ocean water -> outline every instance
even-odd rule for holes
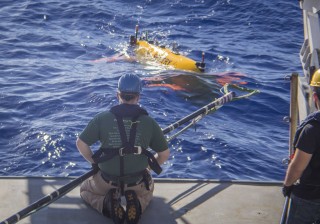
[[[172,1],[148,0],[119,1],[23,0],[18,1],[0,0],[0,175],[5,176],[78,176],[88,171],[91,167],[81,156],[75,146],[76,138],[94,115],[117,104],[116,97],[117,80],[123,73],[137,73],[145,82],[140,102],[163,128],[198,109],[221,95],[219,90],[225,82],[229,82],[260,91],[260,93],[248,98],[228,103],[215,112],[204,117],[195,127],[191,128],[170,142],[171,155],[169,160],[164,166],[164,172],[158,177],[231,179],[242,180],[283,180],[286,167],[280,162],[288,155],[288,124],[282,119],[289,114],[289,82],[284,78],[294,72],[302,73],[299,57],[299,52],[303,39],[302,15],[297,1],[277,0],[176,0]],[[149,37],[170,48],[176,46],[180,53],[200,62],[201,53],[205,51],[206,73],[200,74],[163,68],[152,63],[141,63],[124,60],[112,60],[114,56],[128,51],[129,36],[134,34],[136,24],[141,32],[148,31]],[[176,89],[170,88],[169,84],[181,88]],[[98,145],[94,145],[92,149],[97,150]]]

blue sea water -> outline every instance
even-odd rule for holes
[[[277,0],[163,0],[80,1],[64,0],[22,0],[18,1],[0,0],[0,7],[0,172],[0,176],[78,176],[88,171],[91,167],[81,156],[75,146],[76,138],[93,116],[117,104],[115,96],[118,77],[126,73],[135,73],[147,81],[142,94],[141,103],[163,128],[198,109],[221,95],[219,90],[226,81],[241,85],[247,88],[258,89],[260,93],[249,98],[228,103],[215,112],[203,118],[199,123],[170,142],[171,156],[160,177],[233,179],[258,180],[283,180],[286,167],[280,162],[288,155],[288,124],[283,121],[283,117],[289,115],[289,82],[284,78],[294,72],[301,72],[299,50],[303,40],[302,14],[297,1]],[[161,44],[171,47],[175,42],[181,54],[200,61],[201,53],[205,51],[206,73],[200,74],[166,69],[149,64],[125,61],[95,61],[127,51],[129,36],[134,34],[136,24],[143,31],[149,31],[149,38],[156,38]],[[150,85],[159,83],[181,85],[185,90],[174,90],[165,86]]]

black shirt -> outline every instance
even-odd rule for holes
[[[300,179],[300,184],[294,188],[293,193],[297,196],[301,198],[310,200],[315,199],[320,199],[320,123],[316,121],[312,121],[305,126],[301,132],[295,147],[304,152],[313,155],[309,163],[303,173]]]

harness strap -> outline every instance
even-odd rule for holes
[[[96,151],[92,157],[95,163],[101,163],[113,158],[115,156],[119,155],[120,157],[129,154],[139,154],[143,154],[147,156],[148,158],[148,164],[151,169],[158,175],[162,172],[162,168],[161,167],[158,163],[152,152],[149,151],[140,147],[141,146],[136,146],[135,145],[134,150],[130,150],[130,152],[124,148],[119,149],[117,148],[112,148],[114,149],[108,148],[101,148],[97,151]]]
[[[131,146],[135,144],[134,143],[136,134],[137,122],[136,124],[137,117],[134,119],[132,119],[132,126],[130,132],[130,138],[128,143],[127,138],[122,119],[116,117],[118,122],[120,135],[121,137],[122,142],[125,142],[123,148],[101,148],[95,152],[93,156],[92,157],[95,163],[101,163],[113,158],[115,156],[119,155],[120,157],[120,167],[122,167],[121,162],[122,159],[123,161],[123,156],[129,154],[143,154],[147,156],[148,158],[148,164],[151,169],[157,174],[159,175],[162,171],[161,167],[158,163],[152,152],[149,151],[139,146]],[[120,175],[122,176],[124,174],[121,174],[121,169],[120,171]]]
[[[137,131],[136,132],[137,128],[137,120],[139,116],[134,117],[131,121],[132,122],[131,125],[130,133],[129,138],[129,143],[132,148],[135,144],[136,135]]]
[[[131,150],[134,145],[136,133],[136,129],[137,127],[136,125],[132,125],[130,129],[130,131],[129,142],[126,133],[124,124],[123,119],[122,117],[116,114],[115,114],[117,121],[119,131],[121,140],[123,147],[128,149]],[[124,176],[124,156],[122,155],[120,155],[120,176]],[[124,195],[124,181],[120,181],[120,185],[121,195]],[[138,116],[132,118],[131,122],[135,122],[137,120]]]
[[[101,175],[103,175],[104,179],[106,179],[114,182],[121,181],[119,180],[124,179],[134,177],[138,179],[144,175],[147,171],[146,169],[141,171],[128,174],[125,175],[121,177],[116,175],[112,175],[105,173],[102,171],[101,170]]]
[[[92,157],[95,163],[100,163],[109,160],[118,155],[120,158],[120,177],[124,176],[124,155],[131,154],[145,154],[148,158],[148,165],[155,173],[159,174],[163,171],[156,159],[152,153],[146,149],[145,149],[140,146],[135,146],[135,141],[138,123],[137,120],[142,113],[148,115],[146,111],[140,108],[134,113],[134,117],[131,119],[131,123],[129,139],[127,137],[123,120],[124,114],[123,114],[125,110],[121,110],[116,106],[110,110],[115,116],[117,121],[119,133],[120,133],[120,137],[122,144],[122,148],[101,148],[94,153]]]
[[[139,116],[135,116],[131,121],[132,122],[130,130],[129,142],[127,139],[127,136],[125,130],[125,128],[122,117],[116,115],[116,117],[121,138],[121,140],[124,145],[125,149],[132,152],[134,149],[134,145],[136,136],[137,122],[136,122]],[[150,167],[153,171],[159,175],[162,171],[162,169],[155,158],[153,154],[149,151],[145,149],[141,151],[148,157],[148,163]],[[121,164],[123,159],[123,155],[120,155],[120,169],[121,169],[122,166],[122,169],[124,164]],[[120,175],[122,176],[124,174],[120,171]]]
[[[125,147],[118,149],[120,148],[100,148],[96,151],[92,157],[95,163],[99,163],[104,162],[111,159],[117,155],[122,156],[130,154],[145,154],[144,151],[144,149],[140,146],[134,146],[133,149],[123,148]]]
[[[112,149],[100,148],[92,157],[95,163],[99,163],[104,162],[118,155],[121,157],[131,153],[127,153],[126,154],[127,150]],[[133,154],[143,154],[147,156],[148,158],[148,164],[153,171],[157,174],[159,175],[162,171],[162,169],[160,165],[159,165],[152,152],[149,151],[140,147],[134,147],[135,151]]]
[[[155,173],[159,175],[162,171],[162,168],[161,167],[154,156],[150,151],[146,150],[143,151],[143,152],[148,158],[148,163],[150,167]]]
[[[130,147],[130,142],[131,144],[130,140],[128,143],[128,140],[125,129],[124,123],[122,117],[118,116],[120,115],[115,114],[115,115],[117,122],[120,135],[121,141],[123,145],[123,147]],[[136,129],[134,131],[133,129],[135,128],[131,127],[130,134],[131,135],[132,132],[136,133]],[[132,119],[132,123],[134,119],[137,119],[137,117],[136,117]],[[133,147],[134,145],[134,141],[132,145]],[[130,139],[132,139],[131,136],[130,137]],[[136,126],[134,127],[136,128]],[[133,140],[135,140],[134,138]]]
[[[135,186],[143,182],[144,183],[147,190],[150,190],[150,185],[152,181],[151,175],[147,169],[144,170],[136,173],[132,173],[129,175],[124,176],[124,178],[127,177],[132,177],[134,176],[139,178],[139,180],[133,183],[126,184],[127,187],[130,187]],[[101,176],[104,181],[113,185],[113,186],[120,187],[119,185],[120,181],[120,177],[118,176],[110,175],[103,172],[100,172]]]

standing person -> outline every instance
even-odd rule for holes
[[[147,111],[138,105],[141,89],[141,83],[140,79],[137,75],[127,74],[120,77],[118,84],[117,98],[120,104],[115,106],[108,111],[100,113],[93,118],[82,132],[77,140],[76,144],[79,151],[86,160],[99,170],[93,177],[83,182],[80,188],[80,194],[83,200],[105,216],[113,219],[114,223],[124,223],[125,219],[130,224],[138,223],[141,215],[148,205],[153,196],[154,184],[153,180],[150,174],[149,168],[153,169],[158,175],[161,171],[161,166],[168,158],[170,153],[168,148],[168,144],[161,129],[157,123],[153,118],[149,117]],[[98,151],[93,153],[90,146],[99,141],[101,145]],[[121,203],[121,196],[124,196],[126,200],[126,211]],[[148,149],[149,147],[157,153],[154,156]]]
[[[295,149],[294,156],[288,167],[288,168],[284,182],[283,191],[284,196],[291,196],[291,200],[290,209],[287,220],[287,224],[294,224],[315,223],[320,217],[320,110],[320,70],[317,70],[314,74],[310,85],[313,89],[313,99],[317,111],[307,116],[307,117],[298,128],[293,142]],[[299,183],[295,184],[298,179]]]

